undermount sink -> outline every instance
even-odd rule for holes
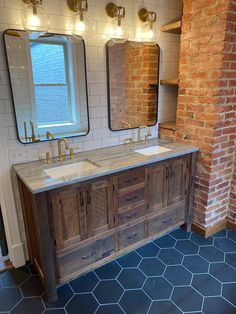
[[[99,167],[92,162],[88,160],[83,160],[85,161],[82,161],[67,165],[44,170],[47,175],[53,179],[56,179],[73,175],[80,175],[87,171],[94,170],[98,168]]]
[[[173,150],[162,146],[156,145],[154,146],[152,146],[148,147],[135,150],[133,151],[135,152],[146,156],[150,156],[158,154],[167,152]]]

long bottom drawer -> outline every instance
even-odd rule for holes
[[[76,250],[72,250],[68,253],[59,257],[59,269],[60,277],[64,277],[73,273],[81,269],[98,261],[114,253],[115,251],[115,244],[114,237],[112,236],[107,238],[96,241],[90,245],[84,247]]]
[[[148,221],[148,237],[153,236],[177,224],[178,223],[184,222],[185,218],[185,208],[184,204],[174,208],[168,209],[164,212],[158,215],[149,218]]]

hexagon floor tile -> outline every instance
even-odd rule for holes
[[[229,230],[224,230],[206,239],[195,233],[185,231],[181,229],[176,229],[168,234],[99,268],[69,282],[58,288],[58,300],[52,303],[46,302],[42,286],[33,265],[28,265],[15,270],[12,270],[0,275],[0,314],[98,314],[210,314],[236,314],[235,292],[236,288],[236,232]]]

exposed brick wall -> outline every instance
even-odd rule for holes
[[[176,140],[200,147],[201,151],[198,157],[197,165],[194,216],[194,221],[207,228],[226,217],[228,209],[234,157],[235,124],[236,126],[235,113],[236,62],[236,45],[232,42],[236,42],[235,27],[235,1],[223,0],[184,0],[183,25],[181,40],[180,65],[180,83],[177,114],[177,123]]]
[[[143,124],[146,125],[154,125],[156,122],[156,111],[157,87],[158,77],[157,73],[158,61],[158,50],[156,46],[139,44],[134,46],[133,43],[128,42],[126,43],[116,44],[109,46],[109,66],[111,70],[110,83],[110,87],[111,95],[110,99],[111,105],[111,123],[113,129],[121,129],[123,126],[121,121],[128,121],[133,127],[137,127]]]

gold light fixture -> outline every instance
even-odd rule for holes
[[[29,32],[31,38],[36,38],[44,34],[49,30],[50,24],[49,18],[46,12],[42,7],[43,0],[22,0],[26,5],[23,11],[22,12],[22,25],[24,29],[28,32]]]
[[[160,38],[156,38],[158,34],[157,27],[157,13],[153,11],[149,11],[145,8],[141,8],[138,13],[139,18],[142,23],[144,23],[142,30],[142,36],[141,36],[144,41],[153,42],[157,41]]]
[[[74,12],[73,23],[73,32],[75,35],[79,35],[83,33],[84,32],[89,32],[96,29],[94,25],[92,25],[92,22],[87,13],[88,13],[88,1],[86,0],[67,0],[67,4],[70,10]]]
[[[107,4],[105,8],[107,14],[112,20],[113,18],[113,24],[109,30],[108,34],[110,38],[125,39],[127,39],[127,37],[124,20],[126,15],[126,12],[125,7],[116,5],[115,3],[111,2]]]

